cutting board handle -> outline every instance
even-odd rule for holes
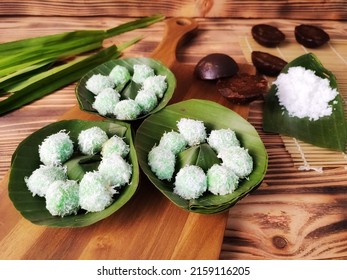
[[[160,60],[164,64],[169,67],[176,61],[176,51],[178,47],[187,36],[189,34],[191,34],[198,29],[198,23],[194,19],[182,17],[183,18],[170,18],[165,21],[166,25],[165,27],[164,36],[161,42],[153,52],[151,56],[152,58]]]

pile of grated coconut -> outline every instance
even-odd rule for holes
[[[335,99],[338,93],[337,90],[330,87],[328,79],[324,79],[314,74],[314,71],[305,69],[304,67],[299,66],[289,68],[288,73],[281,73],[274,83],[277,87],[277,96],[279,100],[279,104],[283,106],[288,112],[291,117],[295,116],[299,118],[307,117],[311,120],[315,121],[322,117],[332,115],[332,105],[328,103]]]

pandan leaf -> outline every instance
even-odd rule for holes
[[[171,99],[176,87],[176,80],[172,71],[159,61],[151,58],[139,57],[134,58],[116,59],[106,62],[96,67],[83,76],[77,85],[75,90],[79,105],[81,110],[97,114],[99,113],[92,107],[95,97],[93,93],[86,89],[85,84],[90,77],[96,74],[108,75],[115,66],[119,65],[127,68],[131,75],[133,75],[133,66],[136,64],[145,64],[154,69],[156,75],[161,75],[166,76],[166,81],[168,85],[167,89],[163,97],[159,101],[158,105],[149,113],[140,115],[136,120],[144,118],[151,114],[159,111],[165,107]],[[134,98],[141,86],[131,81],[120,91],[121,99]],[[116,116],[112,115],[107,115],[106,118],[112,119],[116,119]]]
[[[67,63],[31,77],[25,81],[12,88],[13,94],[4,100],[0,102],[0,115],[7,113],[44,96],[62,87],[75,81],[84,74],[87,69],[91,69],[103,62],[120,55],[115,46],[107,48],[92,56],[83,59],[79,58]]]
[[[188,211],[205,214],[211,214],[225,211],[253,190],[257,188],[264,178],[267,168],[267,154],[263,143],[254,127],[238,114],[214,102],[203,100],[193,100],[195,99],[181,102],[168,106],[164,109],[146,118],[139,127],[136,134],[135,145],[138,155],[140,167],[154,185],[157,188],[171,201],[176,205]],[[178,131],[176,124],[182,117],[190,118],[203,121],[208,133],[212,130],[216,129],[229,128],[234,130],[243,147],[247,148],[254,161],[254,169],[247,180],[242,180],[237,190],[231,194],[221,196],[212,194],[207,192],[199,198],[194,200],[186,200],[173,193],[174,183],[174,178],[170,181],[158,179],[149,166],[147,160],[148,154],[154,145],[158,145],[161,138],[164,133],[172,130]],[[177,157],[175,175],[181,167],[187,164],[197,164],[205,170],[214,164],[220,162],[216,155],[206,143],[190,148],[180,153]]]
[[[265,99],[263,118],[263,131],[277,133],[293,137],[316,146],[339,151],[345,151],[347,138],[347,128],[346,119],[344,113],[344,103],[340,94],[331,102],[333,109],[333,113],[329,116],[323,117],[315,121],[311,121],[308,117],[304,118],[293,117],[289,116],[288,112],[280,105],[276,95],[277,87],[273,84]],[[319,77],[329,79],[331,88],[339,90],[336,78],[333,73],[325,68],[314,54],[309,53],[299,57],[288,63],[282,71],[282,73],[286,73],[290,67],[301,66],[307,69],[313,70]]]
[[[129,201],[136,191],[139,180],[139,168],[136,153],[133,142],[133,137],[130,125],[126,123],[113,121],[93,121],[71,120],[65,120],[50,124],[33,133],[20,143],[12,157],[8,188],[9,192],[9,196],[15,207],[22,215],[25,218],[35,224],[53,227],[81,227],[90,225],[99,221],[111,215]],[[61,217],[52,216],[45,207],[45,199],[37,196],[33,197],[25,183],[24,178],[30,176],[34,170],[38,168],[41,163],[39,158],[38,147],[46,137],[65,129],[69,134],[74,144],[78,143],[77,139],[80,132],[93,126],[97,126],[104,130],[110,137],[116,134],[124,139],[130,147],[130,151],[127,160],[133,166],[133,172],[130,184],[122,188],[112,204],[104,210],[100,212],[93,212],[86,213],[82,210],[76,215]],[[97,163],[97,156],[87,157],[80,155],[76,145],[74,157],[77,161],[76,163],[72,158],[66,165],[80,165],[82,173],[87,171]],[[78,178],[78,171],[68,171],[75,173],[74,176]]]

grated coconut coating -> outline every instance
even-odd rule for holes
[[[308,117],[312,122],[322,117],[331,115],[333,110],[332,106],[329,102],[333,101],[338,94],[337,90],[330,87],[330,83],[328,79],[317,76],[314,71],[305,68],[300,66],[295,67],[290,67],[287,73],[281,73],[273,83],[278,89],[276,93],[279,100],[279,104],[285,108],[288,112],[289,116],[294,117],[303,118]]]
[[[207,141],[211,148],[212,148],[218,153],[223,149],[227,149],[231,147],[238,146],[240,146],[240,143],[236,136],[235,132],[229,128],[228,129],[224,129],[212,130],[208,138],[207,137]]]
[[[156,76],[151,76],[147,78],[144,80],[143,85],[144,90],[153,92],[158,98],[162,98],[167,88],[166,76],[160,75],[154,75]]]
[[[201,196],[207,189],[207,177],[202,168],[198,166],[194,165],[189,165],[180,169],[175,178],[174,189],[174,193],[185,199],[195,199]]]
[[[169,150],[176,155],[185,149],[187,145],[187,142],[183,136],[179,133],[175,131],[170,131],[172,132],[168,132],[164,133],[160,140],[159,145],[160,146],[165,148]]]
[[[119,65],[116,65],[111,71],[109,74],[109,78],[115,83],[115,86],[121,85],[127,83],[131,78],[131,76],[127,68],[123,66]]]
[[[113,81],[111,81],[109,77],[101,74],[94,74],[88,79],[85,85],[87,89],[93,93],[94,95],[98,95],[103,89],[108,88],[113,88],[115,85]]]
[[[95,96],[95,99],[92,105],[92,106],[100,115],[104,116],[108,114],[112,114],[114,110],[114,108],[119,101],[120,97],[120,95],[117,91],[112,88],[104,88],[99,94]]]
[[[38,169],[34,170],[30,176],[24,178],[26,184],[28,188],[32,193],[33,196],[37,195],[41,197],[44,197],[50,184],[51,184],[55,181],[60,180],[66,180],[67,178],[66,172],[66,168],[65,168],[61,166],[51,166],[41,165]]]
[[[119,155],[115,154],[113,154],[107,157],[103,157],[99,165],[98,169],[101,174],[109,181],[112,186],[120,187],[129,184],[131,178],[132,172],[132,166],[124,159]]]
[[[137,94],[135,98],[135,102],[139,105],[143,113],[148,113],[154,109],[158,104],[158,100],[157,97],[154,92],[149,91],[144,89],[141,89]]]
[[[173,175],[175,168],[175,155],[169,150],[163,147],[159,146],[154,146],[151,150],[148,155],[148,163],[153,173],[161,180],[168,180],[170,181]]]
[[[232,193],[238,186],[239,179],[237,175],[227,167],[222,165],[216,164],[214,164],[207,172],[207,189],[212,193],[216,195],[224,195]]]
[[[115,108],[114,109],[114,115],[116,115],[117,119],[126,120],[132,120],[137,118],[141,113],[141,108],[139,104],[133,100],[132,99],[128,99],[126,100],[122,100],[116,104]]]
[[[130,150],[130,148],[128,144],[120,137],[116,135],[114,135],[105,142],[102,146],[101,154],[104,158],[113,154],[117,154],[124,158],[125,157],[127,156]]]
[[[48,166],[55,166],[60,165],[70,158],[73,153],[73,143],[68,134],[63,130],[59,132],[51,135],[44,139],[44,140],[39,147],[39,155],[41,162]]]
[[[253,168],[253,160],[249,153],[248,154],[248,150],[243,148],[244,147],[233,147],[227,150],[222,150],[218,155],[218,156],[222,161],[222,165],[224,165],[231,169],[239,178],[244,178],[246,177],[252,172]]]
[[[92,155],[97,153],[101,151],[102,147],[102,146],[108,139],[108,137],[105,131],[100,128],[95,126],[85,130],[81,131],[78,137],[78,143],[79,149],[83,154],[88,155]]]
[[[90,212],[98,212],[103,210],[110,205],[113,201],[113,194],[117,192],[113,188],[109,182],[101,173],[97,171],[89,172],[85,174],[80,182],[79,192],[80,206],[81,208]]]
[[[202,121],[184,118],[182,118],[178,121],[177,126],[179,131],[187,141],[189,146],[192,146],[197,145],[206,141],[206,129],[203,122]]]
[[[48,188],[46,196],[46,207],[49,212],[54,216],[58,216],[62,217],[73,214],[77,214],[79,207],[79,186],[77,182],[72,180],[68,180],[64,181],[56,181],[51,184]]]
[[[135,83],[142,84],[145,80],[147,78],[155,75],[154,70],[150,66],[143,64],[136,64],[132,66],[134,71],[132,79]]]

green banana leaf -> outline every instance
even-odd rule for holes
[[[278,99],[276,95],[277,87],[273,84],[265,99],[263,115],[263,131],[277,133],[293,137],[316,146],[344,152],[346,148],[347,132],[347,128],[346,119],[344,113],[344,103],[340,94],[331,102],[333,109],[333,113],[329,116],[323,117],[315,121],[310,121],[309,118],[301,118],[289,116],[287,111],[280,106]],[[336,78],[333,73],[325,68],[321,63],[316,55],[309,53],[296,58],[285,66],[282,72],[286,74],[290,67],[300,66],[315,71],[315,74],[322,78],[328,78],[330,82],[331,87],[339,91]]]
[[[154,185],[170,200],[179,207],[192,212],[207,214],[219,213],[227,210],[250,192],[258,187],[264,178],[267,169],[268,159],[266,150],[263,143],[254,127],[242,117],[233,111],[225,107],[214,102],[196,99],[192,99],[171,105],[145,119],[137,130],[135,141],[135,146],[138,156],[140,167]],[[254,161],[254,169],[248,179],[240,181],[239,187],[233,193],[226,195],[217,195],[207,192],[198,199],[190,200],[186,200],[173,193],[174,179],[170,181],[158,179],[149,166],[147,160],[148,154],[154,145],[158,145],[161,137],[166,132],[173,130],[177,131],[177,123],[182,117],[195,119],[203,121],[206,127],[208,133],[214,129],[230,128],[234,130],[243,147],[247,148]],[[175,175],[181,167],[187,164],[195,164],[206,170],[215,163],[220,162],[215,153],[206,143],[184,150],[178,155],[176,159]]]
[[[111,60],[96,67],[83,76],[76,86],[75,92],[81,110],[97,114],[99,113],[92,107],[95,98],[93,93],[86,89],[85,84],[88,79],[95,74],[108,75],[115,66],[119,65],[127,68],[130,74],[133,75],[133,65],[138,64],[145,64],[154,69],[156,75],[161,75],[166,76],[166,79],[168,86],[163,98],[159,100],[158,105],[149,113],[140,115],[139,117],[133,120],[143,119],[149,115],[159,111],[166,106],[172,97],[176,86],[176,79],[172,71],[159,61],[151,58],[139,57],[134,58],[118,59]],[[132,82],[130,82],[120,91],[121,99],[134,98],[139,88]],[[106,118],[111,119],[116,119],[115,115],[107,115]]]
[[[81,227],[90,225],[99,221],[111,215],[129,201],[136,191],[139,183],[139,169],[136,152],[134,147],[132,131],[130,125],[122,122],[70,120],[65,120],[50,124],[32,134],[20,143],[12,157],[8,189],[9,191],[9,196],[17,210],[21,213],[23,217],[35,224],[53,227]],[[129,185],[122,188],[112,204],[104,210],[99,212],[86,212],[82,210],[76,215],[61,217],[52,216],[45,207],[45,199],[37,196],[32,196],[25,183],[24,178],[30,176],[32,172],[40,166],[38,147],[47,136],[65,129],[69,134],[73,142],[77,144],[77,139],[79,132],[93,126],[97,126],[104,130],[109,136],[116,135],[123,137],[130,147],[130,151],[127,160],[133,166],[133,172],[131,181]],[[72,159],[66,163],[69,178],[78,180],[83,176],[85,172],[96,169],[99,162],[98,156],[81,157],[76,151]]]

